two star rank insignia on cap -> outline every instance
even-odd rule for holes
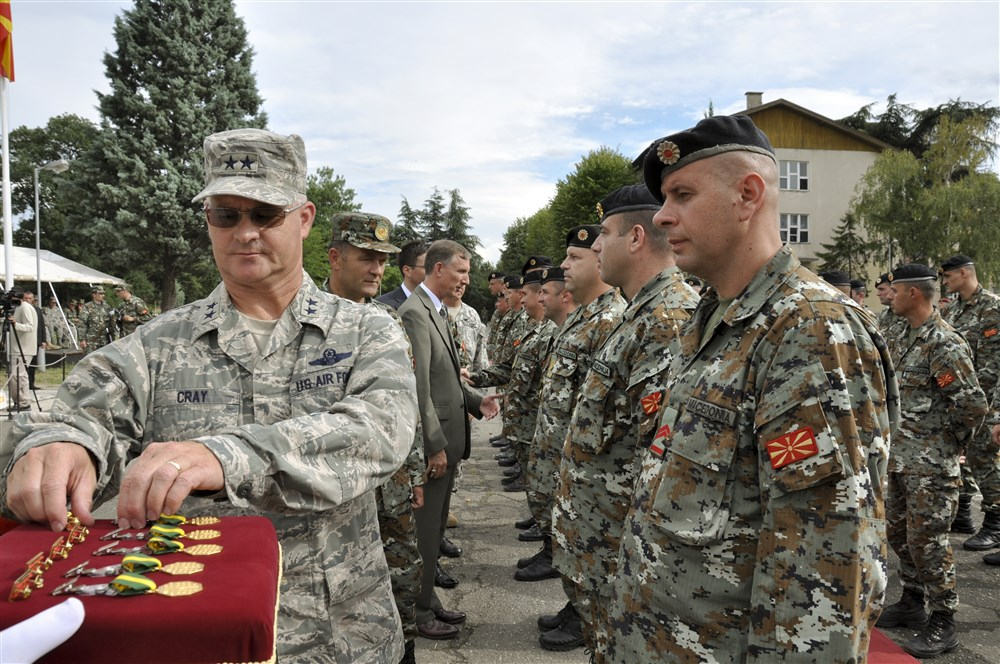
[[[818,445],[813,430],[809,427],[805,427],[766,442],[766,448],[769,455],[772,468],[776,470],[795,462],[805,459],[818,454]]]
[[[234,153],[222,155],[222,162],[225,166],[225,170],[257,171],[258,159],[255,159],[256,155],[246,154],[238,155]],[[241,164],[238,170],[236,167],[237,164]]]

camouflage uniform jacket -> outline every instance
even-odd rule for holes
[[[495,361],[498,347],[502,340],[504,332],[509,324],[512,317],[510,311],[504,314],[499,314],[495,310],[488,324],[487,335],[487,351],[488,357],[491,362]]]
[[[893,439],[889,462],[890,472],[958,478],[960,474],[959,454],[987,413],[986,397],[977,380],[969,347],[964,338],[934,310],[928,320],[911,334],[889,343],[899,382],[902,416],[900,429]]]
[[[992,399],[1000,378],[1000,297],[980,285],[968,300],[958,298],[949,304],[942,316],[944,320],[957,330],[967,341],[971,349],[976,378],[988,399]]]
[[[124,300],[114,309],[113,317],[117,325],[119,336],[124,336],[135,331],[138,326],[148,322],[153,318],[153,314],[142,299],[134,295],[128,300]],[[126,316],[134,318],[132,322],[127,322],[122,319]]]
[[[63,318],[63,312],[60,308],[45,307],[43,310],[43,318],[48,331],[48,337],[51,343],[61,346],[66,346],[71,344],[67,322]]]
[[[491,362],[495,364],[504,364],[513,365],[513,357],[517,350],[518,346],[527,326],[531,319],[522,308],[512,313],[510,323],[499,343],[497,349],[495,356],[491,356]]]
[[[86,340],[89,351],[103,346],[108,343],[108,333],[112,324],[112,309],[105,303],[92,301],[85,304],[80,317],[79,334],[81,342]]]
[[[319,291],[303,272],[304,285],[275,326],[266,350],[261,354],[222,284],[207,298],[162,314],[133,334],[87,356],[61,386],[50,411],[19,419],[14,429],[15,461],[29,448],[55,441],[70,441],[84,446],[98,462],[95,500],[98,505],[117,494],[127,464],[152,442],[196,440],[204,444],[219,458],[225,473],[225,489],[211,496],[186,498],[181,511],[190,515],[264,515],[274,522],[283,555],[277,642],[279,661],[382,662],[396,664],[402,655],[402,636],[378,529],[374,488],[388,479],[402,463],[413,441],[416,418],[415,382],[401,328],[375,308],[349,302]],[[0,498],[6,506],[6,481]]]
[[[448,311],[450,319],[454,321],[458,329],[460,341],[459,349],[462,366],[468,368],[470,372],[481,370],[489,365],[485,340],[486,336],[485,326],[474,308],[462,301],[459,313],[453,317],[450,307]]]
[[[884,339],[889,343],[900,336],[905,334],[909,327],[906,319],[892,311],[891,306],[885,306],[881,312],[876,316],[876,324]]]
[[[551,338],[558,328],[551,320],[535,321],[529,317],[529,323],[518,347],[505,391],[503,435],[514,444],[528,444],[532,442],[539,405],[538,395],[544,367],[543,363],[547,357]]]
[[[621,317],[626,307],[625,301],[614,289],[610,289],[586,305],[573,311],[556,333],[551,345],[538,397],[539,407],[532,443],[538,464],[539,492],[546,495],[556,496],[560,459],[580,386],[590,367],[592,355],[602,346]]]
[[[861,308],[805,269],[787,246],[781,248],[732,302],[714,330],[703,330],[719,300],[714,292],[706,293],[692,319],[683,326],[653,444],[644,456],[633,507],[624,526],[612,620],[616,628],[611,642],[616,661],[623,661],[621,645],[653,649],[662,661],[774,662],[860,662],[866,655],[869,636],[884,601],[887,556],[884,503],[890,430],[898,424],[898,391],[888,351],[872,320]],[[616,629],[632,620],[631,636]]]
[[[641,454],[640,440],[650,441],[640,433],[640,422],[647,433],[654,426],[667,374],[660,367],[672,358],[681,323],[689,318],[700,299],[675,267],[659,273],[639,290],[610,336],[597,353],[579,391],[562,454],[559,488],[553,513],[556,567],[590,592],[609,592],[608,580],[615,572],[622,524],[629,509]]]

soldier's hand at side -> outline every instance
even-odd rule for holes
[[[496,394],[484,396],[480,406],[480,411],[487,420],[491,419],[500,413],[500,401],[504,395]]]
[[[59,532],[66,526],[67,512],[67,498],[74,514],[85,525],[92,525],[94,521],[91,512],[93,493],[96,486],[96,471],[88,451],[79,444],[65,442],[56,442],[29,449],[13,467],[7,479],[8,507],[21,520],[49,524],[53,531]]]
[[[422,485],[413,486],[412,490],[411,505],[414,510],[422,508],[424,504],[424,491]]]
[[[1000,424],[998,424],[993,426],[991,430],[992,438],[995,444],[1000,444]]]
[[[222,466],[214,454],[202,444],[194,441],[153,443],[126,469],[119,496],[118,509],[118,525],[122,528],[143,528],[148,520],[154,520],[162,513],[177,513],[184,499],[194,490],[218,491],[224,488],[225,477]]]
[[[472,381],[471,376],[467,368],[460,368],[460,376],[461,380],[467,384],[472,385]]]

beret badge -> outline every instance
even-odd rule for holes
[[[529,265],[534,266],[536,266],[538,262],[537,261],[535,258],[531,258],[529,261]]]
[[[542,278],[544,279],[548,277],[549,271],[548,269],[544,269],[542,272]]]
[[[578,240],[582,241],[586,241],[588,239],[589,235],[587,230],[585,229],[580,229],[577,234]]]
[[[387,241],[389,237],[389,227],[387,223],[383,221],[379,221],[376,225],[374,232],[375,237],[380,241]]]
[[[677,163],[680,158],[680,150],[678,146],[671,141],[665,140],[660,143],[657,148],[657,154],[661,162],[668,166]]]
[[[603,207],[601,203],[599,201],[596,205],[597,214],[599,219],[603,219],[604,215]]]

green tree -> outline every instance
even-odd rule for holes
[[[397,218],[397,222],[393,230],[393,237],[398,247],[411,241],[421,239],[424,237],[421,230],[419,213],[411,207],[405,196],[403,196],[401,206]]]
[[[317,169],[316,173],[307,177],[307,193],[309,200],[315,204],[317,211],[312,230],[304,242],[304,268],[317,284],[322,283],[329,275],[329,264],[327,256],[327,248],[332,234],[331,219],[335,213],[343,211],[357,211],[362,209],[361,205],[355,202],[356,192],[351,188],[347,187],[345,177],[335,174],[333,168],[325,166]]]
[[[599,218],[596,211],[596,204],[613,190],[623,186],[639,183],[639,176],[632,167],[630,160],[616,150],[608,147],[602,147],[585,155],[576,166],[575,171],[557,182],[555,194],[549,206],[551,211],[551,225],[547,235],[551,244],[549,250],[565,246],[563,240],[569,229],[577,225],[598,223]]]
[[[201,297],[213,275],[208,270],[209,244],[203,216],[191,200],[203,184],[202,138],[214,132],[243,127],[265,127],[266,121],[252,68],[253,50],[248,46],[246,28],[230,0],[139,0],[114,21],[115,52],[106,54],[104,62],[111,92],[97,95],[102,129],[93,149],[85,155],[86,167],[81,170],[93,192],[69,219],[95,245],[105,248],[103,268],[142,265],[159,287],[162,309],[174,307],[178,282],[189,297]]]
[[[446,228],[446,209],[443,195],[436,186],[429,198],[425,201],[422,209],[418,214],[419,221],[423,236],[430,241],[435,241],[441,239],[449,239]]]
[[[879,258],[882,247],[882,243],[870,240],[862,233],[862,228],[855,215],[848,212],[843,217],[839,226],[835,230],[832,243],[822,243],[823,251],[817,252],[817,257],[822,260],[821,271],[834,270],[843,271],[854,278],[861,275],[867,265],[875,261]]]

